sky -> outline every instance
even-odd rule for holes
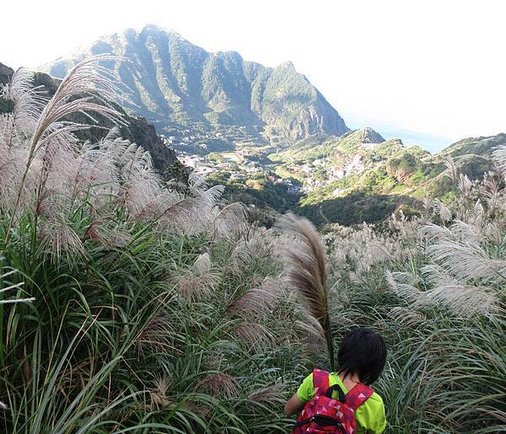
[[[82,46],[87,46],[99,37],[132,28],[140,29],[146,24],[153,24],[178,33],[187,40],[211,52],[232,50],[240,53],[244,59],[274,67],[288,60],[315,85],[340,114],[350,128],[372,127],[387,138],[399,137],[407,144],[417,144],[434,152],[462,138],[493,135],[506,131],[506,33],[504,25],[506,1],[498,0],[259,0],[88,0],[76,3],[62,0],[8,0],[0,5],[0,62],[14,68],[21,66],[36,68]]]

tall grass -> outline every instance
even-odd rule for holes
[[[117,113],[103,101],[115,89],[104,70],[93,71],[97,58],[76,67],[50,102],[30,85],[31,74],[20,70],[2,94],[14,102],[14,112],[0,117],[0,409],[0,431],[16,433],[219,433],[286,433],[293,422],[282,416],[282,404],[313,366],[328,366],[325,348],[333,345],[321,337],[322,326],[301,306],[289,276],[296,259],[285,253],[294,243],[284,234],[247,224],[246,210],[238,204],[219,207],[220,187],[209,188],[193,175],[185,192],[168,190],[152,168],[150,157],[142,148],[121,139],[115,130],[99,143],[80,143],[73,133],[86,126],[73,124],[67,116],[74,111],[98,112],[117,120]],[[337,338],[352,325],[373,327],[385,336],[390,350],[387,367],[376,387],[385,400],[390,433],[499,432],[506,428],[505,291],[506,240],[505,235],[504,150],[496,151],[499,171],[474,184],[448,169],[463,193],[452,206],[428,201],[425,216],[414,221],[394,220],[380,227],[329,228],[323,238],[327,251],[326,303],[329,315],[322,325]],[[321,265],[325,259],[321,250],[320,256],[306,259]]]
[[[326,235],[333,252],[330,262],[335,284],[335,327],[342,330],[353,324],[375,327],[386,337],[390,353],[386,370],[376,387],[385,399],[390,432],[438,432],[481,433],[500,432],[506,430],[506,355],[504,341],[506,335],[504,275],[505,253],[504,198],[506,192],[493,179],[500,179],[502,174],[489,174],[482,183],[461,182],[462,196],[449,207],[437,201],[428,206],[426,215],[414,221],[393,220],[381,227],[335,228]]]
[[[289,422],[280,416],[283,397],[283,365],[297,353],[282,322],[292,311],[281,292],[275,282],[281,270],[270,254],[271,245],[264,233],[248,225],[241,207],[216,208],[221,187],[208,188],[194,176],[185,194],[167,189],[152,169],[150,157],[144,150],[117,137],[114,131],[100,143],[81,144],[72,133],[85,127],[67,120],[74,111],[96,112],[117,119],[118,113],[97,101],[96,87],[106,99],[113,87],[100,69],[92,71],[99,58],[77,66],[64,81],[50,102],[30,86],[30,74],[20,70],[2,95],[14,101],[14,112],[0,118],[0,251],[2,255],[1,292],[13,291],[18,303],[7,304],[9,297],[1,301],[0,431],[18,433],[133,432],[283,432]],[[268,307],[258,294],[270,294]]]

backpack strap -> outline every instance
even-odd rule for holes
[[[315,395],[324,395],[329,387],[329,373],[325,371],[315,368],[313,371],[313,384],[315,391]]]
[[[352,388],[346,395],[346,404],[355,411],[359,407],[374,393],[373,389],[364,384],[360,383]]]
[[[327,389],[326,395],[328,398],[332,398],[332,395],[334,391],[338,393],[338,398],[340,402],[344,404],[346,401],[346,396],[343,390],[339,384],[334,384]]]

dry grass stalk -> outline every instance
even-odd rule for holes
[[[302,297],[309,312],[319,323],[326,341],[331,370],[335,370],[334,355],[334,349],[329,315],[327,282],[325,250],[316,230],[308,220],[298,218],[292,214],[288,214],[280,224],[280,227],[297,237],[292,246],[286,253],[290,259],[292,264],[287,273],[287,278],[291,285]]]
[[[237,381],[230,375],[226,373],[222,372],[211,374],[197,383],[195,386],[195,390],[206,393],[212,396],[218,397],[232,398],[238,394],[238,390]]]
[[[240,324],[232,329],[232,334],[238,339],[253,347],[258,348],[263,348],[269,345],[273,340],[273,336],[271,332],[264,326],[257,323],[245,322]]]
[[[153,409],[162,410],[168,408],[173,402],[169,396],[169,392],[171,381],[165,377],[156,377],[154,383],[154,387],[149,389],[149,393],[151,401],[151,406]]]

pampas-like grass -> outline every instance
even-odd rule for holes
[[[212,265],[210,257],[208,253],[200,254],[197,258],[190,269],[175,278],[176,287],[181,296],[188,301],[201,301],[210,297],[218,284],[220,279],[220,274],[212,270]]]
[[[144,356],[145,350],[151,352],[167,353],[171,351],[174,352],[176,351],[173,340],[174,330],[167,312],[163,311],[157,314],[145,323],[144,327],[140,330],[139,334],[135,338],[139,355]]]
[[[309,312],[318,322],[326,342],[329,359],[330,369],[335,371],[334,348],[329,313],[325,250],[315,227],[307,220],[288,213],[279,224],[278,226],[296,237],[291,247],[286,253],[291,262],[288,272],[288,282],[302,297]]]
[[[282,396],[283,392],[283,385],[279,383],[276,383],[268,387],[258,390],[256,390],[248,395],[248,399],[257,402],[264,402],[268,404],[273,404]]]
[[[433,204],[432,205],[432,206],[434,210],[439,216],[443,222],[446,222],[451,221],[452,217],[452,213],[450,209],[439,200],[435,199]]]
[[[228,398],[238,395],[238,389],[237,380],[229,374],[222,372],[218,372],[209,375],[200,381],[195,385],[195,390],[199,391],[204,392],[212,396],[218,396]]]
[[[4,245],[8,242],[18,210],[35,157],[41,154],[41,168],[37,171],[36,198],[37,203],[45,196],[44,192],[55,155],[62,151],[66,153],[69,159],[74,158],[73,147],[77,141],[73,133],[90,126],[68,121],[68,116],[77,112],[88,114],[93,111],[116,123],[122,123],[121,114],[106,101],[117,101],[119,93],[109,70],[98,65],[100,61],[111,59],[107,56],[98,56],[84,60],[73,68],[62,81],[52,98],[45,102],[39,89],[30,88],[32,74],[22,71],[14,75],[11,84],[2,91],[5,98],[12,98],[14,105],[14,112],[8,116],[10,128],[3,128],[3,137],[0,137],[0,144],[8,149],[13,146],[12,136],[18,139],[17,145],[26,147],[24,167],[17,170],[22,174],[16,187],[15,199],[10,214],[10,224],[5,236]]]
[[[459,284],[457,285],[439,285],[427,294],[434,302],[443,304],[452,310],[465,317],[469,317],[477,315],[488,315],[499,311],[498,300],[497,296],[486,287],[482,287]]]
[[[296,349],[291,346],[297,337],[291,324],[293,305],[283,297],[268,297],[269,288],[277,284],[264,278],[279,274],[267,231],[247,227],[241,206],[229,206],[221,213],[216,206],[222,187],[208,188],[203,180],[192,175],[185,193],[169,191],[153,171],[150,159],[143,149],[119,138],[115,130],[99,143],[78,144],[71,136],[77,126],[60,122],[60,126],[49,126],[38,141],[33,135],[41,116],[56,115],[41,110],[24,129],[14,129],[14,125],[24,121],[7,116],[0,117],[0,183],[2,232],[0,243],[9,265],[15,264],[27,281],[27,293],[42,294],[29,306],[8,306],[3,309],[3,343],[0,347],[0,363],[4,372],[0,379],[0,407],[10,406],[0,419],[1,432],[47,432],[155,430],[169,432],[221,432],[228,429],[239,432],[284,432],[288,422],[274,414],[281,397],[268,406],[266,389],[279,378],[285,378],[285,368],[280,369],[280,362],[289,369]],[[8,275],[2,283],[6,302],[23,294],[18,287],[6,281],[20,282]],[[232,299],[248,293],[235,304],[236,314],[226,311]],[[5,230],[13,232],[5,247]],[[250,400],[245,397],[253,391],[260,392]],[[170,297],[177,288],[183,296]],[[257,427],[268,424],[267,431]],[[31,150],[32,139],[38,144]]]
[[[232,329],[231,332],[234,337],[246,343],[250,347],[261,349],[268,346],[273,340],[273,336],[271,332],[264,326],[258,323],[247,322],[243,322]]]
[[[197,189],[190,195],[166,207],[160,217],[160,223],[167,227],[181,230],[185,234],[191,235],[207,229],[212,223],[212,211],[215,206],[218,199],[224,191],[224,186],[217,185],[204,190]]]
[[[170,397],[169,391],[172,381],[164,376],[160,376],[155,378],[154,383],[154,387],[149,389],[149,393],[151,400],[151,404],[152,408],[157,410],[164,409],[168,407],[173,403]]]
[[[223,238],[231,240],[238,238],[249,229],[250,226],[247,221],[246,214],[247,210],[244,204],[235,202],[227,205],[220,210],[216,209],[216,215],[213,222],[212,235],[214,239],[218,240]]]
[[[244,270],[250,269],[271,256],[273,249],[272,239],[269,232],[263,228],[254,227],[240,234],[239,239],[235,241],[231,240],[230,245],[231,250],[229,259],[223,271],[227,276],[239,276],[244,274]],[[252,281],[249,283],[252,287],[258,284]]]
[[[386,275],[387,281],[390,287],[398,296],[407,301],[414,306],[426,305],[429,304],[425,293],[421,291],[415,286],[416,282],[416,277],[408,273],[398,272],[393,273],[387,270]]]
[[[499,259],[492,259],[489,255],[479,244],[472,241],[441,240],[428,248],[428,253],[431,258],[453,276],[458,276],[461,281],[504,281],[506,278],[506,261]]]
[[[471,192],[473,187],[473,183],[472,182],[468,177],[467,175],[460,174],[458,184],[459,188],[464,198],[470,197]]]
[[[426,250],[428,257],[433,262],[421,267],[420,272],[424,282],[433,288],[422,290],[418,289],[419,277],[410,273],[390,272],[386,273],[387,282],[392,290],[415,310],[431,305],[444,305],[456,315],[467,317],[478,315],[487,315],[497,312],[500,308],[500,293],[494,288],[497,284],[501,285],[504,281],[506,274],[506,262],[502,259],[492,258],[484,246],[491,245],[489,238],[480,221],[475,219],[476,223],[465,223],[457,219],[451,227],[445,227],[432,224],[424,226],[420,232],[430,241]],[[482,213],[474,209],[473,215]],[[489,230],[494,229],[486,225]]]
[[[236,298],[230,303],[226,309],[226,313],[239,317],[249,316],[252,317],[265,315],[271,312],[273,308],[277,303],[280,296],[280,290],[281,282],[272,278],[268,278],[263,281],[259,287],[250,289],[240,296]]]
[[[386,273],[387,282],[394,293],[409,304],[409,308],[395,308],[390,311],[392,317],[406,323],[414,324],[421,321],[420,309],[433,305],[443,305],[449,310],[460,316],[468,318],[477,315],[488,315],[499,311],[500,309],[497,296],[488,288],[484,286],[470,285],[462,283],[448,275],[441,269],[434,264],[423,268],[423,274],[426,280],[434,284],[434,289],[422,291],[412,284],[406,282],[415,277],[405,273]]]
[[[459,178],[459,174],[454,161],[452,157],[450,155],[444,162],[445,165],[447,170],[446,169],[445,175],[449,177],[450,180],[455,184],[457,183]]]
[[[506,146],[501,146],[496,148],[493,152],[493,157],[497,166],[499,169],[502,175],[503,179],[506,179]]]
[[[0,90],[0,96],[14,103],[13,111],[10,115],[5,117],[6,123],[3,137],[7,138],[6,143],[8,147],[15,146],[23,143],[23,141],[33,133],[43,109],[47,101],[46,93],[39,87],[33,87],[34,72],[24,68],[19,68],[14,74],[10,83],[3,86]]]

